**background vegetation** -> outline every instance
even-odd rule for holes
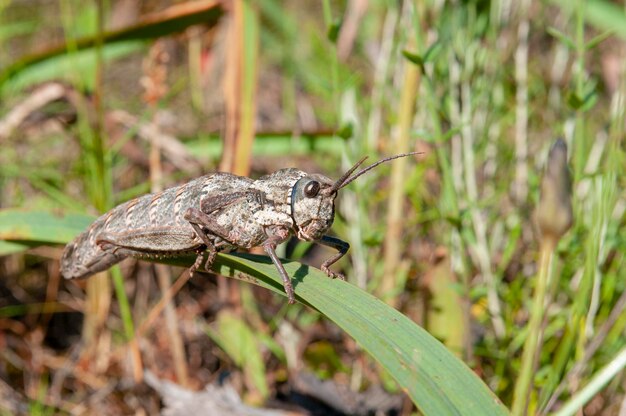
[[[327,317],[339,322],[311,301],[304,284],[297,293],[312,306],[287,306],[283,296],[220,276],[185,278],[184,269],[129,260],[110,272],[79,282],[62,280],[57,263],[63,246],[96,215],[128,199],[219,169],[256,177],[288,165],[337,177],[364,154],[374,158],[416,149],[424,154],[383,166],[341,191],[333,233],[352,244],[349,256],[335,267],[345,272],[351,284],[377,296],[428,331],[468,365],[513,412],[572,414],[583,406],[586,415],[626,412],[624,385],[626,307],[624,161],[626,70],[626,3],[617,1],[371,1],[321,2],[258,1],[157,3],[126,0],[107,2],[0,0],[0,255],[0,407],[9,413],[157,414],[163,405],[174,407],[169,379],[188,389],[217,388],[193,399],[227,396],[231,388],[246,404],[320,414],[412,414],[420,404],[406,386],[422,388],[400,379],[384,361],[379,364]],[[316,266],[331,252],[293,240],[281,248],[281,256]],[[566,166],[547,152],[559,136],[568,145],[572,184],[565,179]],[[333,296],[334,304],[362,306],[360,293],[346,289]],[[565,235],[547,233],[546,225],[570,222]],[[541,182],[546,164],[555,172],[555,182]],[[252,263],[251,276],[272,275]],[[560,205],[552,211],[545,201],[551,195]],[[534,225],[533,212],[544,223],[541,234]],[[241,263],[238,257],[223,257],[220,264]],[[485,411],[469,407],[460,413]]]

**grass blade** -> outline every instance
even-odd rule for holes
[[[154,14],[146,16],[138,23],[118,30],[102,33],[102,41],[106,44],[119,42],[151,39],[182,31],[188,27],[198,24],[215,25],[223,13],[220,3],[209,0],[180,4]],[[25,56],[16,62],[6,67],[0,74],[0,86],[8,80],[26,68],[56,56],[62,55],[67,52],[68,47],[66,43],[62,43]],[[94,47],[97,39],[95,35],[76,40],[75,45],[77,51]]]
[[[29,245],[46,244],[65,244],[78,234],[89,226],[94,219],[92,216],[81,214],[74,214],[58,215],[45,211],[30,211],[15,209],[9,209],[5,210],[0,210],[0,240],[13,240],[13,248],[17,249],[17,243],[30,243],[22,246],[26,249]],[[9,242],[4,241],[2,248],[8,247]]]
[[[504,415],[509,413],[498,399],[474,373],[432,336],[405,316],[375,297],[344,281],[330,279],[320,271],[294,261],[284,261],[285,270],[293,277],[295,293],[298,300],[316,309],[334,322],[351,336],[394,377],[402,388],[425,415]],[[233,255],[219,255],[213,269],[221,274],[254,283],[284,295],[280,277],[270,260],[265,256],[237,254]],[[191,265],[192,258],[185,263]]]

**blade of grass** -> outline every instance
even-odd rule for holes
[[[621,371],[626,367],[626,348],[623,348],[615,357],[594,376],[584,388],[577,393],[556,412],[553,416],[568,416],[577,414],[583,407],[587,403],[601,391],[603,387],[617,375]]]
[[[528,407],[529,395],[533,386],[534,368],[536,357],[540,352],[540,340],[542,336],[541,327],[545,312],[545,301],[552,260],[555,246],[552,241],[548,241],[542,244],[540,252],[539,271],[532,305],[531,316],[528,326],[529,333],[526,339],[524,346],[521,368],[515,387],[514,399],[512,406],[512,414],[518,416],[526,414]]]
[[[92,74],[96,59],[96,51],[91,49],[74,52],[71,54],[53,56],[45,60],[23,68],[10,77],[12,78],[2,81],[0,77],[0,93],[4,94],[9,93],[13,93],[31,86],[40,83],[53,79],[58,80],[71,80],[72,71],[77,71],[87,74]],[[103,52],[105,61],[112,61],[123,57],[140,50],[144,47],[143,41],[126,41],[105,46]],[[88,88],[92,88],[92,84],[87,84]]]
[[[590,0],[585,2],[584,9],[586,20],[595,27],[601,30],[608,30],[613,31],[622,38],[626,40],[626,14],[623,7],[606,0]],[[569,0],[551,0],[551,3],[556,4],[563,9],[571,11],[578,6],[577,3]]]
[[[258,14],[252,2],[248,1],[241,2],[242,8],[243,32],[241,54],[239,59],[241,76],[240,81],[240,106],[239,133],[235,158],[234,173],[247,176],[250,170],[252,147],[255,136],[256,102],[258,55],[259,45],[259,31]]]
[[[188,2],[173,6],[160,12],[144,16],[139,23],[118,30],[102,33],[102,40],[105,45],[118,42],[151,39],[182,31],[188,27],[198,24],[215,25],[221,16],[223,11],[220,3],[211,0]],[[64,42],[26,56],[9,66],[0,73],[0,87],[7,81],[25,69],[33,65],[68,52],[68,44]],[[94,47],[97,43],[97,35],[74,40],[73,50],[78,51]]]
[[[526,201],[528,194],[528,77],[528,72],[529,28],[530,26],[528,13],[531,5],[531,0],[524,0],[520,2],[517,46],[515,54],[516,107],[515,112],[515,150],[516,154],[515,179],[513,186],[513,193],[516,201],[519,205],[523,205]]]
[[[251,1],[238,1],[233,4],[233,19],[230,29],[230,41],[234,46],[230,51],[228,58],[229,74],[224,80],[227,119],[224,143],[224,150],[220,170],[247,176],[250,170],[252,148],[255,136],[257,68],[259,37],[259,29],[257,12]]]
[[[252,153],[257,156],[266,155],[278,156],[281,155],[300,155],[309,154],[312,150],[332,154],[337,154],[344,148],[344,144],[336,139],[330,131],[322,130],[318,132],[300,132],[297,140],[293,140],[293,133],[289,131],[261,133],[257,134],[253,141],[252,148]],[[223,151],[223,142],[218,135],[201,135],[199,139],[188,140],[183,143],[191,155],[201,158],[209,158],[214,159],[220,157]]]
[[[117,297],[124,330],[124,334],[130,345],[130,352],[132,356],[133,370],[133,378],[139,382],[143,379],[143,372],[142,361],[135,331],[129,302],[124,285],[124,279],[118,266],[116,266],[111,269],[111,274],[115,291]]]
[[[319,311],[349,334],[390,373],[422,412],[427,415],[461,415],[508,414],[505,408],[472,371],[429,334],[399,312],[373,296],[344,281],[328,279],[321,271],[293,261],[284,261],[285,268],[293,279],[297,299]],[[219,255],[213,270],[223,275],[254,283],[284,295],[281,279],[272,263],[266,256],[243,255]],[[190,258],[182,264],[189,265],[194,261]]]
[[[65,244],[90,225],[94,218],[91,216],[83,214],[71,214],[57,215],[50,212],[42,211],[29,211],[17,209],[8,209],[4,210],[0,210],[0,240],[15,240],[15,243],[21,244],[22,242],[36,245],[51,244]]]
[[[407,162],[406,158],[402,158],[391,165],[391,180],[387,213],[384,252],[384,272],[378,293],[392,306],[396,304],[396,297],[391,293],[398,293],[397,280],[399,264],[402,256],[401,244],[405,212],[403,208]],[[404,153],[409,151],[412,124],[415,116],[416,101],[421,81],[421,72],[420,67],[404,60],[404,73],[403,86],[399,105],[398,136],[393,146],[394,152]],[[413,36],[409,38],[409,47],[413,49],[421,40],[421,36]],[[419,20],[416,15],[415,20]]]
[[[266,370],[262,353],[263,349],[259,338],[252,328],[239,316],[226,308],[218,314],[216,324],[212,327],[207,327],[206,330],[207,335],[224,350],[235,363],[238,366],[244,370],[246,383],[250,390],[256,390],[259,395],[265,400],[269,394],[269,389],[266,378]]]
[[[6,241],[2,240],[0,243],[0,256],[2,256],[27,250],[32,247],[25,244],[15,243],[17,242]]]

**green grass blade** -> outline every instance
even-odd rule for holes
[[[22,245],[26,250],[31,245],[56,243],[57,244],[65,244],[90,225],[94,218],[84,214],[74,214],[58,215],[45,211],[30,211],[15,209],[0,210],[0,240],[12,240],[10,242],[4,241],[0,248],[12,248],[7,244],[12,244],[13,251],[18,250],[18,245]]]
[[[391,374],[420,410],[426,415],[508,415],[507,410],[476,374],[432,336],[405,316],[378,299],[353,285],[343,281],[330,279],[320,271],[297,262],[284,260],[284,267],[292,278],[297,299],[322,313],[353,337],[359,344]],[[82,215],[56,216],[50,213],[7,210],[0,212],[0,239],[9,239],[24,242],[51,243],[65,243],[85,228],[93,218]],[[220,253],[212,269],[223,275],[254,283],[284,295],[281,279],[268,257],[248,254],[227,255]],[[169,263],[188,267],[194,262],[193,256],[161,260]]]
[[[344,281],[330,279],[319,270],[293,261],[284,261],[285,268],[293,280],[297,299],[321,312],[349,334],[393,376],[402,388],[425,415],[504,415],[508,413],[498,399],[474,373],[432,336],[405,316],[375,297]],[[282,282],[272,262],[265,256],[238,254],[234,255],[219,255],[213,269],[223,275],[251,282],[283,294]],[[186,263],[190,265],[193,259],[189,259]]]
[[[0,240],[0,256],[8,255],[14,253],[20,252],[26,250],[30,248],[28,245],[9,241]]]
[[[131,41],[142,41],[156,38],[183,31],[190,26],[201,24],[212,26],[216,25],[223,12],[221,3],[208,0],[174,6],[155,14],[144,16],[139,22],[124,28],[102,34],[103,42],[108,45],[113,43]],[[69,48],[65,42],[25,56],[0,71],[0,86],[26,68],[54,57],[65,54]],[[96,44],[96,35],[75,40],[75,47],[77,51],[93,48]]]
[[[93,74],[96,66],[96,50],[92,48],[79,51],[73,54],[65,54],[55,55],[24,67],[12,74],[10,79],[2,80],[0,75],[0,94],[12,93],[29,87],[35,84],[40,83],[54,79],[71,80],[72,71],[79,71],[85,75],[85,81],[91,89],[93,88],[91,76],[87,76],[87,74]],[[113,61],[138,51],[144,47],[144,43],[140,41],[128,41],[105,45],[103,52],[105,62]]]
[[[576,414],[593,398],[597,396],[608,383],[626,367],[626,348],[622,348],[618,354],[606,365],[593,376],[586,386],[579,391],[562,406],[553,416],[571,416]]]
[[[215,327],[211,327],[207,328],[207,335],[223,349],[244,372],[247,378],[251,380],[256,388],[263,398],[267,398],[269,394],[269,388],[267,384],[265,364],[264,365],[262,350],[259,339],[251,327],[240,317],[227,310],[223,310],[218,315]]]

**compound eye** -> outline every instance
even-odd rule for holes
[[[317,181],[311,181],[305,185],[304,190],[305,197],[312,198],[318,195],[320,188],[320,183]]]

